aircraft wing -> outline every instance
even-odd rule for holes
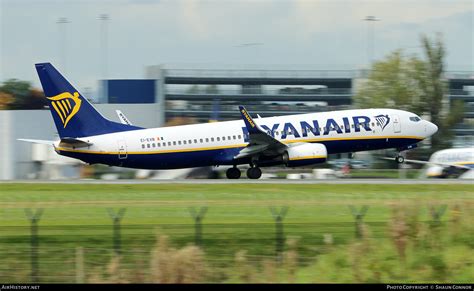
[[[444,168],[448,168],[452,167],[466,170],[470,170],[471,168],[464,165],[457,164],[453,163],[444,163],[428,161],[417,160],[405,159],[404,162],[409,163],[419,164],[435,166],[440,166]],[[393,160],[393,158],[388,158],[384,157],[383,159],[389,160]]]
[[[241,150],[239,154],[234,157],[236,159],[245,157],[252,156],[265,152],[270,153],[275,152],[279,152],[283,149],[287,149],[287,146],[276,139],[259,126],[255,122],[247,111],[244,106],[239,106],[239,109],[248,131],[249,139],[249,145],[245,148]]]
[[[468,170],[472,169],[464,165],[452,163],[447,163],[433,162],[427,161],[409,160],[405,160],[405,162],[412,163],[425,164],[430,165],[434,165],[444,167],[444,168],[451,167]]]

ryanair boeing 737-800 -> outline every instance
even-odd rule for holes
[[[104,118],[50,63],[41,63],[35,65],[60,138],[58,141],[24,140],[31,142],[50,144],[58,154],[77,159],[89,164],[104,164],[113,166],[142,169],[172,169],[208,166],[231,165],[226,174],[229,179],[238,179],[242,175],[237,165],[248,164],[247,177],[253,179],[258,179],[261,175],[260,167],[279,165],[294,167],[310,165],[325,162],[329,154],[344,153],[392,148],[402,151],[416,147],[417,143],[437,132],[437,126],[410,112],[392,109],[375,109],[353,110],[303,114],[253,119],[244,107],[239,106],[242,120],[147,129],[132,125],[119,111],[121,124]],[[395,160],[403,162],[402,156],[398,155]]]

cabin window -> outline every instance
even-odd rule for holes
[[[207,144],[209,142],[209,138],[208,138],[205,139]]]
[[[186,139],[185,141],[184,139],[183,144],[186,145],[187,143]]]
[[[238,139],[241,139],[241,135],[238,135]]]
[[[231,140],[231,136],[228,136],[228,140]]]
[[[188,144],[192,144],[192,140],[190,140],[192,139],[188,140]]]
[[[156,145],[154,142],[152,145],[153,148],[157,146]]]
[[[279,134],[279,132],[277,131],[275,131],[275,135],[278,136]]]
[[[217,141],[220,141],[220,137],[217,137]]]
[[[147,144],[147,148],[150,148],[150,144]]]
[[[201,143],[203,143],[203,139],[201,137],[200,142]]]
[[[212,136],[211,141],[212,142],[214,142],[214,138]]]
[[[225,136],[224,137],[223,135],[222,140],[225,141]]]
[[[168,146],[171,146],[171,142],[168,142]]]
[[[145,146],[146,145],[142,144],[142,149],[146,148],[145,147]]]
[[[194,143],[197,144],[197,139],[194,139]]]
[[[234,141],[236,138],[235,134],[233,137]]]
[[[344,125],[342,125],[341,127],[342,131],[344,129]]]
[[[157,147],[160,147],[162,145],[159,143],[157,143]]]
[[[352,124],[351,127],[354,128],[354,124]]]

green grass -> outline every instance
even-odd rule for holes
[[[461,205],[464,212],[472,213],[474,198],[474,188],[470,185],[329,185],[231,184],[214,185],[194,184],[99,185],[92,184],[0,184],[0,280],[6,282],[24,282],[29,280],[29,269],[30,225],[25,215],[25,209],[36,209],[43,208],[44,212],[39,223],[39,240],[40,276],[42,282],[75,282],[75,252],[77,247],[85,248],[85,267],[89,271],[104,267],[113,255],[112,221],[106,209],[127,208],[121,224],[123,258],[125,266],[135,268],[141,264],[146,266],[150,251],[155,244],[157,234],[168,235],[174,247],[182,247],[194,242],[194,221],[190,214],[190,207],[209,207],[203,221],[203,250],[210,268],[229,270],[233,269],[235,252],[246,249],[257,267],[264,258],[275,256],[275,225],[269,207],[288,206],[289,210],[284,220],[285,237],[299,237],[297,249],[300,267],[296,280],[303,282],[319,281],[310,273],[319,274],[314,269],[333,268],[321,281],[338,281],[330,276],[351,267],[341,267],[337,257],[345,253],[351,254],[350,248],[355,242],[355,224],[348,205],[359,207],[369,204],[369,210],[364,219],[369,228],[374,244],[389,245],[391,237],[387,227],[392,217],[394,207],[419,208],[419,222],[427,226],[431,219],[429,206],[448,205],[448,210],[442,218],[445,234],[449,228],[449,223],[455,205]],[[468,232],[463,238],[454,243],[443,233],[446,257],[451,257],[459,251],[468,252],[473,258],[473,234]],[[240,281],[232,276],[232,271],[217,271],[208,276],[209,281]],[[334,251],[329,252],[323,242],[323,234],[331,234],[334,240]],[[377,255],[381,261],[387,261],[385,257],[395,250],[386,246],[387,251]],[[346,274],[341,282],[358,281]],[[468,272],[461,279],[473,279],[473,275]],[[370,280],[370,276],[362,277],[364,282]],[[420,281],[432,278],[420,276]]]
[[[382,169],[384,170],[362,169],[351,169],[349,176],[352,178],[367,178],[396,179],[401,178],[400,170],[396,169],[392,170]],[[417,179],[420,175],[420,170],[416,169],[405,169],[405,179]]]

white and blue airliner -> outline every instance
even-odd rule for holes
[[[26,141],[52,145],[59,155],[75,158],[89,164],[103,164],[112,166],[142,169],[171,169],[226,165],[230,166],[225,175],[230,179],[238,179],[241,175],[238,165],[250,165],[246,176],[251,179],[261,178],[261,167],[280,165],[291,167],[306,166],[325,162],[329,154],[346,153],[392,148],[396,148],[399,152],[416,147],[417,143],[435,134],[438,129],[436,125],[410,112],[393,109],[361,109],[292,115],[254,119],[243,106],[239,107],[242,119],[233,121],[155,128],[149,129],[131,125],[125,117],[120,118],[122,122],[115,122],[105,118],[49,63],[36,64],[36,69],[49,105],[60,139],[56,141],[30,140]],[[403,157],[399,154],[395,159],[399,162],[403,162]]]

